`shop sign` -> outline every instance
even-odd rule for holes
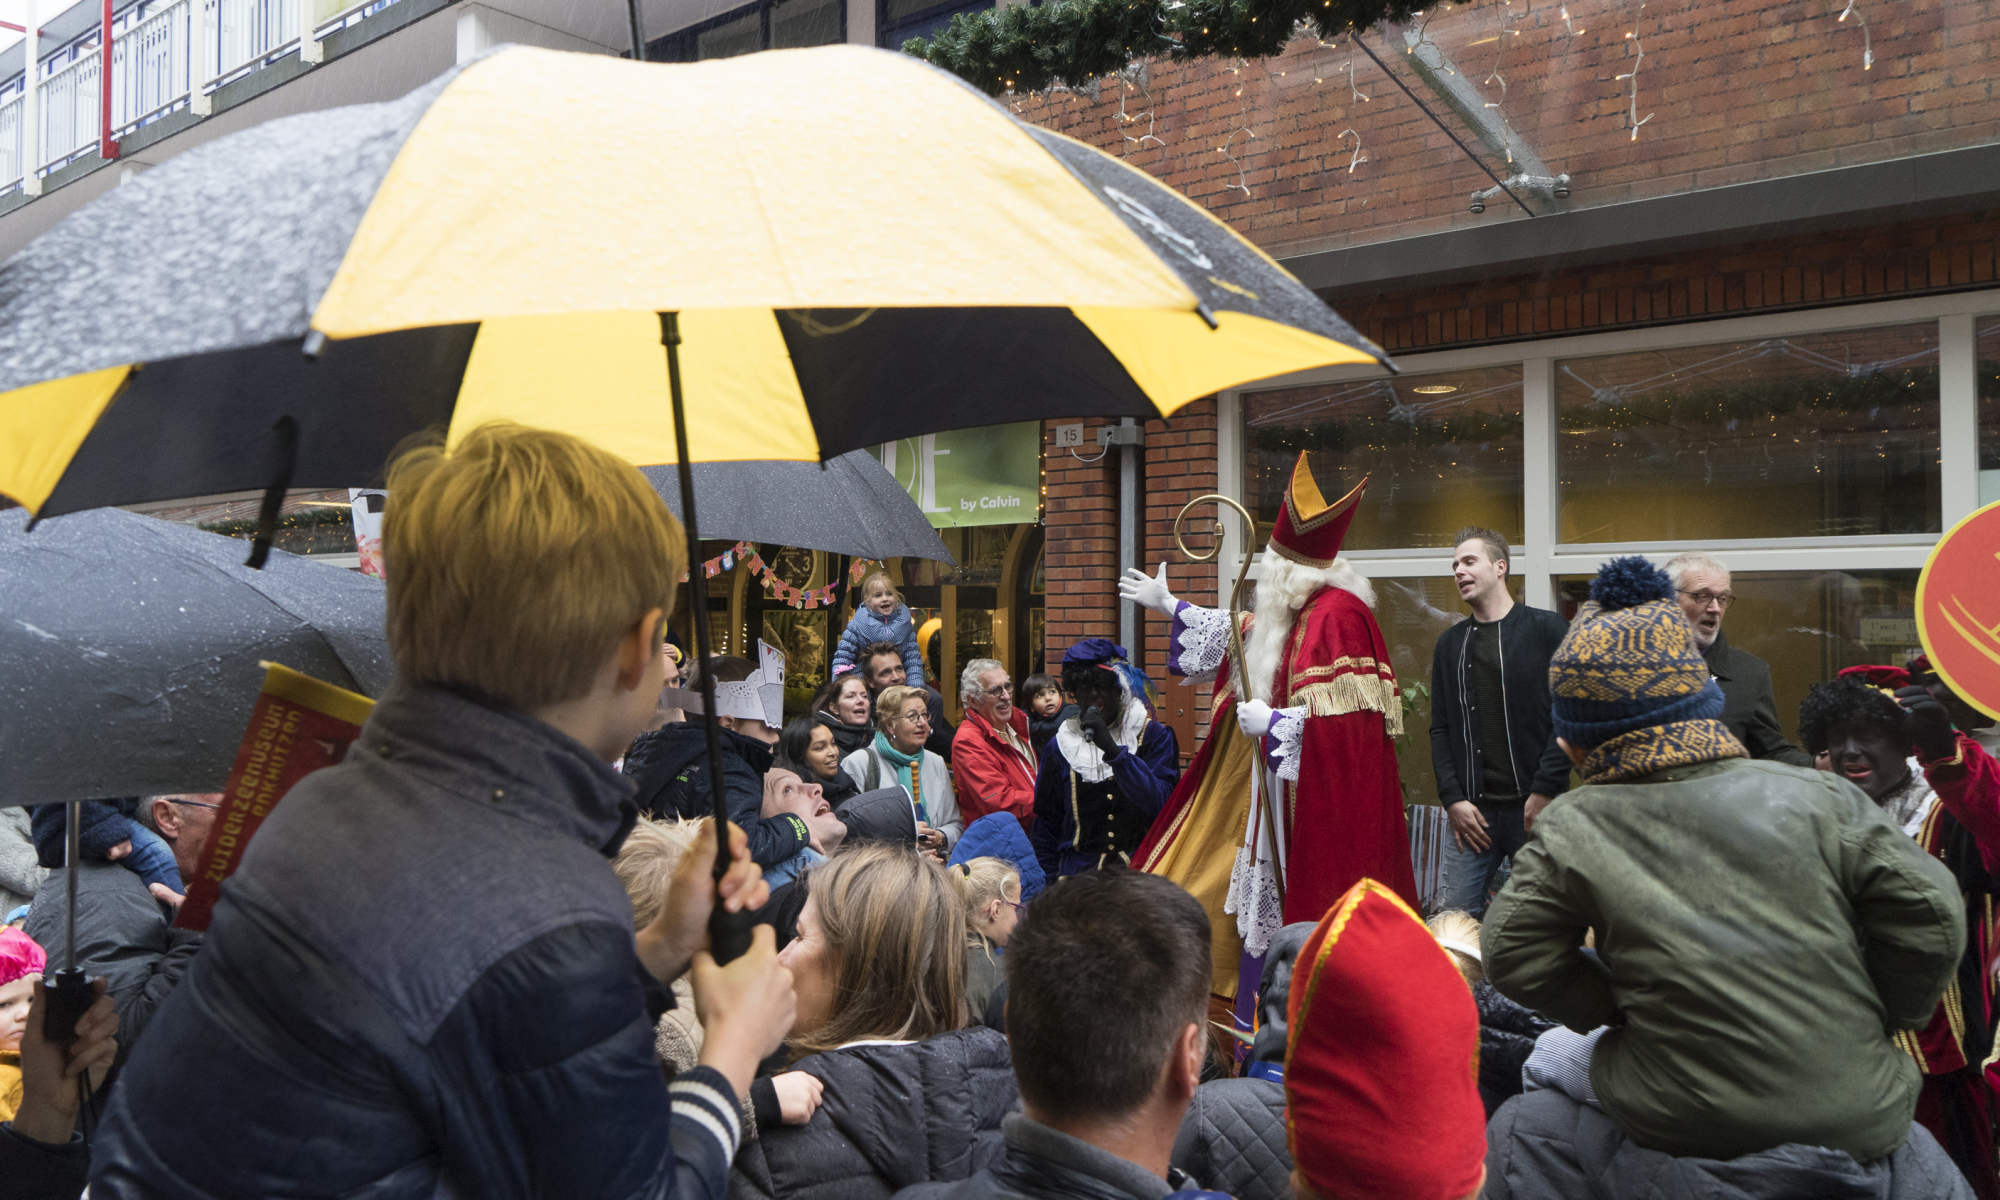
[[[1039,520],[1041,431],[1039,422],[1022,422],[901,439],[883,444],[873,451],[925,514],[934,528],[1033,523]]]
[[[2000,720],[2000,502],[1985,506],[1959,522],[1935,546],[1920,576],[1917,592],[1917,619],[1923,647],[1932,665],[1957,694],[1986,714]]]

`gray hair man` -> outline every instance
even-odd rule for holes
[[[1663,565],[1693,632],[1694,643],[1726,696],[1721,720],[1754,757],[1807,767],[1814,765],[1811,756],[1790,743],[1779,726],[1771,670],[1767,661],[1729,644],[1722,630],[1723,619],[1735,599],[1729,568],[1710,554],[1686,551]]]
[[[989,657],[969,660],[961,674],[960,695],[965,717],[953,736],[951,765],[954,789],[966,824],[995,812],[1008,812],[1021,821],[1024,833],[1031,823],[1038,766],[1025,713],[1013,705],[1013,685],[1002,663]]]

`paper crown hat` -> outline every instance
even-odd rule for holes
[[[1325,501],[1309,467],[1306,453],[1301,451],[1295,464],[1269,544],[1269,549],[1290,560],[1315,568],[1329,568],[1338,553],[1367,484],[1366,477],[1342,498],[1330,504]]]
[[[1311,1189],[1326,1200],[1460,1200],[1481,1188],[1486,1147],[1484,1106],[1477,1089],[1479,1022],[1475,1001],[1456,965],[1407,904],[1378,882],[1363,878],[1326,913],[1298,955],[1289,1000],[1289,1038],[1284,1073],[1287,1139],[1295,1165]]]

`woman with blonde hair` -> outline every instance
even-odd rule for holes
[[[907,686],[885,687],[876,698],[877,734],[872,744],[843,758],[841,766],[862,793],[900,785],[911,798],[919,825],[918,844],[941,860],[947,857],[963,831],[963,823],[946,760],[925,747],[931,731],[927,689]]]
[[[780,956],[792,974],[798,999],[796,1022],[787,1045],[795,1068],[823,1081],[822,1103],[804,1127],[762,1125],[760,1140],[738,1153],[730,1195],[809,1200],[884,1200],[911,1183],[963,1180],[1002,1157],[1001,1120],[1019,1106],[1006,1040],[991,1029],[964,1026],[966,906],[944,867],[903,847],[870,844],[839,851],[804,877],[808,898],[798,920],[798,936]]]
[[[1019,868],[1003,859],[991,856],[974,858],[948,867],[946,872],[958,888],[966,908],[966,972],[965,999],[971,1020],[981,1021],[993,993],[1005,977],[995,947],[1005,948],[1024,906],[1020,903],[1021,879]]]
[[[1480,946],[1481,922],[1463,910],[1446,910],[1433,915],[1425,924],[1441,947],[1445,949],[1472,991],[1480,1019],[1479,1090],[1489,1121],[1503,1101],[1522,1092],[1522,1069],[1539,1035],[1555,1027],[1555,1023],[1503,996],[1486,978]]]

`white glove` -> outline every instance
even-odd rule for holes
[[[1171,618],[1178,609],[1178,600],[1169,590],[1167,580],[1167,563],[1161,562],[1157,577],[1149,576],[1140,569],[1128,569],[1119,580],[1119,592],[1121,598]]]
[[[1237,704],[1235,714],[1240,731],[1247,737],[1258,738],[1267,734],[1276,716],[1273,710],[1266,702],[1259,700],[1250,700]]]

